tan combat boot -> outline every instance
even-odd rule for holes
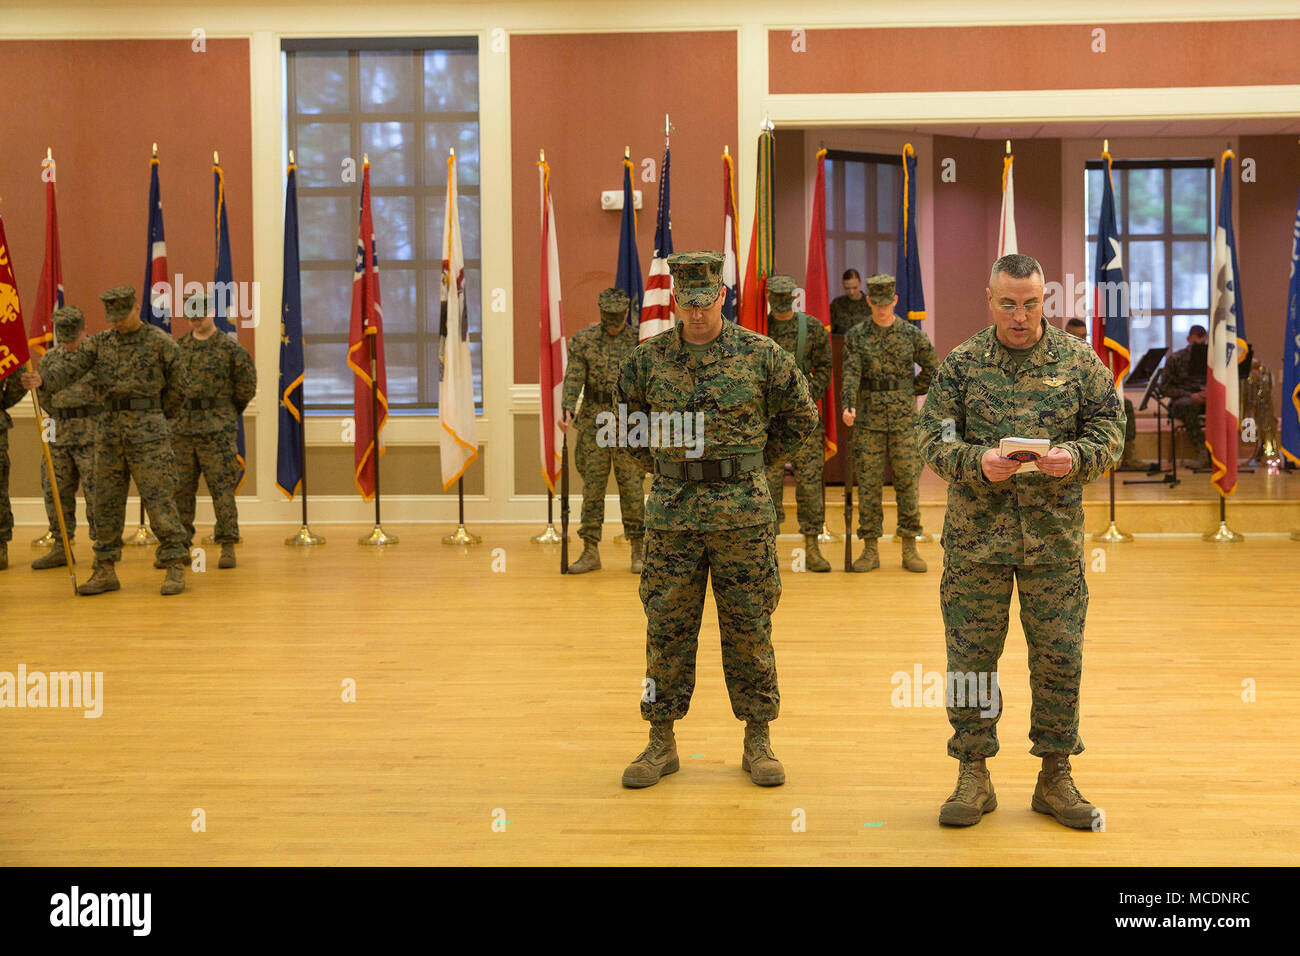
[[[568,574],[580,574],[601,569],[601,563],[597,545],[595,542],[584,540],[584,548],[579,558],[568,566]]]
[[[630,573],[639,574],[643,571],[644,563],[643,538],[631,538],[629,541],[631,549]]]
[[[875,537],[870,537],[863,540],[863,549],[859,557],[854,561],[852,566],[854,571],[859,573],[868,572],[879,567],[878,542]]]
[[[159,592],[164,596],[181,593],[185,588],[185,563],[181,558],[168,563],[166,576]]]
[[[120,584],[116,575],[113,562],[97,560],[94,563],[92,577],[76,589],[80,595],[93,595],[120,589]]]
[[[48,553],[34,560],[31,564],[32,568],[38,570],[67,566],[67,556],[60,540]]]
[[[997,805],[995,792],[986,765],[985,758],[961,761],[956,789],[941,807],[939,818],[941,824],[952,826],[969,826],[978,823],[984,814],[996,809]]]
[[[236,568],[236,557],[233,543],[228,542],[222,544],[222,550],[218,565],[220,569]]]
[[[622,777],[622,786],[630,788],[644,788],[656,784],[662,776],[677,772],[679,768],[679,760],[676,749],[672,720],[651,721],[648,746],[625,770]]]
[[[928,571],[928,566],[919,555],[915,539],[905,537],[902,541],[902,567],[909,572],[923,573]]]
[[[1032,810],[1051,815],[1064,826],[1081,829],[1091,829],[1099,811],[1080,794],[1072,779],[1069,756],[1065,754],[1050,754],[1043,757],[1042,768],[1038,776],[1036,788],[1031,801]]]
[[[820,553],[817,534],[805,535],[805,564],[808,571],[815,572],[828,572],[832,569],[829,561]]]
[[[777,786],[785,783],[785,773],[782,765],[772,752],[767,721],[749,721],[746,726],[741,768],[750,773],[753,783],[762,786]]]

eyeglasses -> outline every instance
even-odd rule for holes
[[[1033,302],[1022,305],[1017,305],[1013,303],[999,303],[994,306],[996,310],[1004,315],[1013,315],[1018,311],[1024,311],[1028,317],[1036,314],[1042,310],[1043,304],[1040,302]]]

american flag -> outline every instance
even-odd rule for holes
[[[724,296],[723,319],[735,322],[738,311],[738,261],[737,218],[735,192],[734,165],[729,152],[724,148],[723,160],[724,188],[724,213],[723,274]]]
[[[675,320],[670,273],[666,258],[673,253],[670,214],[670,151],[666,146],[663,162],[659,190],[655,247],[640,317],[638,341],[643,341],[673,326]]]
[[[149,195],[149,206],[146,268],[144,286],[137,299],[141,304],[141,317],[146,321],[166,331],[171,331],[170,289],[160,193],[159,161],[156,155],[151,158],[151,177]],[[163,286],[155,292],[155,286]]]

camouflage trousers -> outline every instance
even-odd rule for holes
[[[824,457],[824,428],[819,425],[804,444],[791,455],[796,487],[796,507],[799,531],[803,535],[820,534],[824,527],[823,471]],[[766,472],[770,495],[777,514],[778,525],[784,521],[783,497],[784,493],[784,462],[770,466]]]
[[[882,502],[884,473],[887,460],[892,468],[898,516],[898,535],[919,537],[922,533],[919,499],[919,481],[922,463],[914,432],[911,428],[901,431],[875,431],[859,427],[854,429],[853,438],[854,465],[859,497],[858,537],[877,539],[883,534],[883,509]]]
[[[188,557],[184,528],[177,513],[175,499],[175,463],[170,443],[166,439],[143,443],[96,442],[94,454],[94,556],[97,561],[117,562],[121,559],[129,482],[133,478],[146,509],[153,532],[160,541],[155,553],[158,560],[167,562]]]
[[[237,455],[236,430],[231,428],[211,433],[191,435],[172,434],[171,444],[176,463],[176,486],[175,497],[177,512],[184,527],[187,550],[192,544],[195,532],[196,497],[200,472],[203,477],[212,500],[215,517],[214,539],[218,544],[234,543],[240,540],[235,493],[239,477]]]
[[[10,470],[8,429],[0,427],[0,543],[6,543],[11,540],[14,522],[9,493],[9,478]]]
[[[583,482],[583,494],[579,535],[581,539],[595,543],[600,542],[605,510],[605,494],[611,467],[614,472],[618,488],[625,536],[630,539],[642,538],[644,534],[644,473],[640,465],[616,447],[601,447],[596,440],[596,428],[593,417],[591,423],[583,422],[579,425],[576,453],[576,466]]]
[[[742,720],[770,721],[778,717],[780,700],[774,652],[771,642],[771,617],[781,593],[775,536],[770,522],[749,527],[717,531],[676,531],[646,530],[644,564],[639,591],[647,617],[647,681],[642,695],[641,712],[645,720],[680,719],[686,715],[695,685],[695,662],[707,580],[712,576],[714,598],[717,606],[724,676],[734,716]]]
[[[88,529],[94,529],[93,486],[94,443],[84,443],[77,445],[65,445],[51,444],[49,448],[62,512],[69,540],[74,539],[76,526],[76,493],[79,485],[85,499]],[[47,471],[42,461],[41,478],[49,530],[57,540],[60,534],[57,513]]]
[[[1171,416],[1181,422],[1185,428],[1188,439],[1195,453],[1199,454],[1205,447],[1204,427],[1201,418],[1205,412],[1205,401],[1188,396],[1184,396],[1173,401],[1170,406],[1170,412]]]
[[[1083,633],[1089,594],[1081,561],[1066,564],[1022,566],[976,563],[945,563],[940,585],[941,609],[945,623],[948,674],[996,674],[1009,626],[1009,608],[1014,580],[1019,593],[1020,619],[1027,639],[1031,697],[1030,727],[1031,753],[1036,756],[1056,753],[1079,754],[1084,748],[1078,733]],[[948,717],[954,732],[947,745],[948,754],[960,760],[994,756],[999,750],[996,728],[1003,709],[1004,695],[999,684],[995,716],[981,717],[981,706],[948,707]]]

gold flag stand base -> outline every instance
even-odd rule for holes
[[[53,533],[48,532],[44,535],[32,540],[31,545],[33,549],[52,549],[57,539]]]
[[[1122,531],[1117,527],[1116,523],[1112,520],[1105,531],[1101,533],[1093,535],[1093,540],[1109,544],[1133,542],[1134,538],[1132,534]]]
[[[285,539],[285,546],[291,546],[308,547],[324,545],[326,540],[321,536],[314,534],[306,524],[303,524],[296,534],[290,537]]]
[[[135,533],[126,543],[133,546],[148,546],[157,545],[159,541],[147,525],[141,524]]]
[[[376,524],[372,530],[368,535],[357,540],[360,545],[371,546],[389,546],[399,544],[399,539],[395,536],[387,534],[380,524]]]
[[[933,540],[933,535],[922,534],[912,537],[918,543],[927,543]],[[903,540],[902,536],[895,534],[892,539],[892,542],[899,543]]]
[[[481,542],[481,537],[468,532],[463,524],[459,524],[455,532],[442,538],[442,543],[448,545],[475,545]]]
[[[1206,542],[1227,543],[1232,543],[1244,540],[1242,535],[1232,530],[1227,526],[1226,521],[1221,520],[1216,531],[1204,534],[1201,539]]]
[[[553,522],[549,522],[544,531],[530,538],[531,542],[545,544],[553,544],[561,542],[561,536],[556,530]]]
[[[817,539],[819,543],[831,543],[841,541],[843,537],[830,532],[824,522],[822,532],[818,535]]]
[[[1290,533],[1290,539],[1293,540],[1300,541],[1300,530],[1297,530]]]

